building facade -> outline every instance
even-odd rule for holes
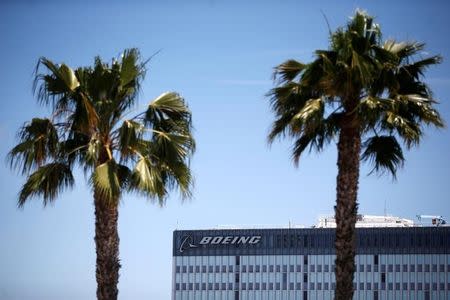
[[[247,229],[183,230],[173,231],[173,265],[172,300],[224,300],[333,299],[335,286],[334,268],[335,252],[334,248],[335,228],[287,228],[283,229]],[[378,227],[374,228],[357,228],[357,243],[356,268],[354,284],[354,299],[450,299],[450,227]]]

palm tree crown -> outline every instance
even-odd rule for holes
[[[441,62],[441,56],[421,57],[424,44],[415,42],[397,42],[393,40],[382,42],[380,27],[373,22],[373,18],[362,12],[357,12],[345,28],[340,28],[330,36],[330,49],[315,51],[315,60],[306,64],[293,60],[289,60],[275,68],[274,76],[278,81],[278,86],[270,91],[271,105],[276,117],[269,135],[269,142],[273,142],[275,138],[287,135],[294,138],[295,142],[292,150],[294,162],[298,164],[300,156],[308,147],[319,151],[336,137],[342,127],[358,124],[364,137],[362,160],[374,163],[374,171],[388,171],[395,177],[397,168],[402,165],[404,158],[399,139],[409,148],[419,143],[424,125],[445,126],[438,112],[433,106],[436,103],[428,86],[421,80],[426,68]]]
[[[39,102],[52,108],[51,118],[35,118],[23,126],[19,133],[20,143],[11,150],[9,156],[12,167],[19,168],[23,174],[30,174],[19,195],[19,206],[23,206],[28,199],[34,196],[41,196],[45,204],[54,200],[64,188],[72,187],[74,183],[72,172],[74,166],[78,165],[91,174],[89,182],[110,205],[116,205],[123,191],[133,191],[157,200],[162,204],[169,190],[178,187],[184,197],[190,197],[192,177],[187,163],[196,146],[192,134],[191,114],[183,99],[177,93],[164,93],[148,104],[145,111],[133,117],[126,118],[129,111],[135,105],[141,82],[144,77],[146,61],[142,63],[137,49],[129,49],[124,52],[120,59],[114,59],[110,64],[103,62],[97,56],[93,67],[84,67],[73,70],[64,64],[57,65],[45,58],[40,58],[36,71],[35,88]]]

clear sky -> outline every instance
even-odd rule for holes
[[[33,71],[40,55],[74,67],[92,64],[95,54],[107,59],[118,56],[124,48],[138,47],[145,58],[162,49],[151,61],[139,102],[144,105],[162,92],[174,90],[182,94],[192,110],[198,149],[192,162],[196,183],[193,200],[182,203],[175,193],[163,208],[146,199],[126,194],[120,206],[119,225],[121,267],[119,289],[120,299],[170,299],[172,256],[172,232],[176,229],[211,228],[219,225],[286,226],[290,223],[312,225],[320,214],[332,214],[335,199],[336,151],[334,143],[320,155],[312,154],[304,156],[297,170],[290,161],[290,141],[284,141],[267,147],[266,138],[272,118],[265,95],[273,85],[271,78],[273,67],[287,59],[293,58],[306,62],[312,59],[312,50],[327,47],[328,29],[322,13],[326,15],[332,29],[345,24],[356,8],[363,8],[376,17],[386,38],[426,41],[428,53],[444,55],[444,63],[428,71],[427,79],[440,103],[439,108],[445,120],[450,123],[450,27],[448,23],[449,1],[244,1],[31,1],[2,0],[0,4],[0,154],[0,171],[0,299],[95,299],[95,274],[94,219],[91,193],[82,174],[77,172],[75,189],[62,195],[54,204],[44,209],[40,201],[32,201],[22,210],[17,209],[17,192],[25,179],[7,168],[5,156],[14,143],[17,129],[34,116],[45,116],[49,111],[37,105],[32,92]],[[366,176],[370,169],[363,167],[361,171],[359,198],[359,212],[366,214],[390,214],[414,219],[416,214],[438,214],[450,219],[450,131],[429,129],[419,148],[405,154],[407,161],[396,182],[387,177]]]

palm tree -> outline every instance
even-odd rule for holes
[[[11,168],[17,168],[28,177],[19,194],[18,204],[21,208],[27,201],[36,196],[42,197],[44,205],[55,200],[64,189],[74,187],[74,178],[71,171],[77,166],[81,166],[90,179],[89,184],[93,191],[95,210],[95,226],[97,299],[117,299],[118,291],[117,286],[119,275],[119,240],[117,224],[119,202],[125,192],[134,192],[158,201],[162,206],[170,190],[179,189],[183,198],[191,196],[192,178],[188,162],[196,146],[191,131],[191,113],[181,96],[172,92],[164,93],[149,103],[143,112],[133,117],[126,118],[133,107],[137,108],[136,103],[147,61],[143,62],[137,49],[127,49],[120,58],[106,64],[97,56],[93,67],[83,67],[73,70],[65,64],[57,65],[45,58],[40,58],[36,69],[35,86],[38,101],[52,108],[52,116],[48,118],[35,118],[23,125],[18,135],[20,141],[9,153]]]
[[[274,77],[278,85],[269,92],[271,108],[275,115],[275,119],[268,137],[269,143],[273,142],[276,138],[288,136],[294,140],[292,154],[295,165],[298,165],[300,156],[307,148],[320,152],[324,147],[337,138],[338,159],[337,192],[335,215],[337,225],[335,245],[336,251],[336,284],[335,299],[351,299],[353,295],[353,285],[355,246],[355,226],[357,214],[357,197],[360,161],[365,161],[373,164],[373,172],[382,173],[389,172],[395,177],[397,169],[403,165],[404,159],[401,142],[409,149],[420,142],[425,124],[443,128],[444,123],[434,105],[436,103],[429,88],[422,80],[425,69],[441,62],[441,56],[421,57],[424,44],[415,42],[397,42],[393,40],[382,42],[380,28],[365,12],[357,11],[347,25],[330,34],[330,49],[315,51],[315,58],[312,62],[304,64],[295,60],[288,60],[275,68]]]

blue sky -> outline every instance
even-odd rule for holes
[[[245,1],[212,1],[128,1],[126,5],[120,1],[11,1],[0,1],[0,139],[1,175],[0,228],[0,299],[95,299],[95,277],[94,218],[91,193],[82,174],[77,172],[75,189],[62,195],[54,205],[44,208],[40,201],[30,201],[22,211],[16,208],[17,193],[24,179],[7,167],[5,156],[14,143],[17,129],[34,116],[46,116],[49,110],[36,104],[32,91],[33,70],[40,55],[75,66],[92,64],[94,55],[107,59],[117,57],[124,48],[138,47],[146,58],[161,50],[151,61],[139,100],[142,106],[164,91],[177,91],[184,96],[192,110],[198,149],[192,162],[196,183],[193,199],[182,203],[177,194],[170,196],[164,209],[147,199],[125,194],[120,207],[119,221],[121,268],[119,288],[121,299],[170,299],[172,230],[177,229],[210,228],[219,225],[286,225],[290,223],[312,225],[320,214],[332,214],[335,198],[336,152],[334,143],[323,153],[303,156],[298,170],[290,160],[290,141],[283,141],[268,148],[266,138],[272,117],[265,95],[273,85],[271,79],[273,67],[287,59],[311,60],[314,49],[327,48],[328,30],[322,12],[326,15],[332,29],[345,24],[356,8],[363,8],[376,17],[386,38],[425,41],[430,54],[442,54],[445,62],[427,73],[427,80],[441,103],[438,107],[448,124],[450,118],[450,28],[448,24],[449,1],[338,1]],[[359,192],[360,212],[366,214],[391,214],[413,219],[416,214],[439,214],[450,219],[450,167],[450,131],[429,129],[419,148],[406,153],[407,161],[396,182],[387,177],[366,176],[370,169],[362,166]]]

